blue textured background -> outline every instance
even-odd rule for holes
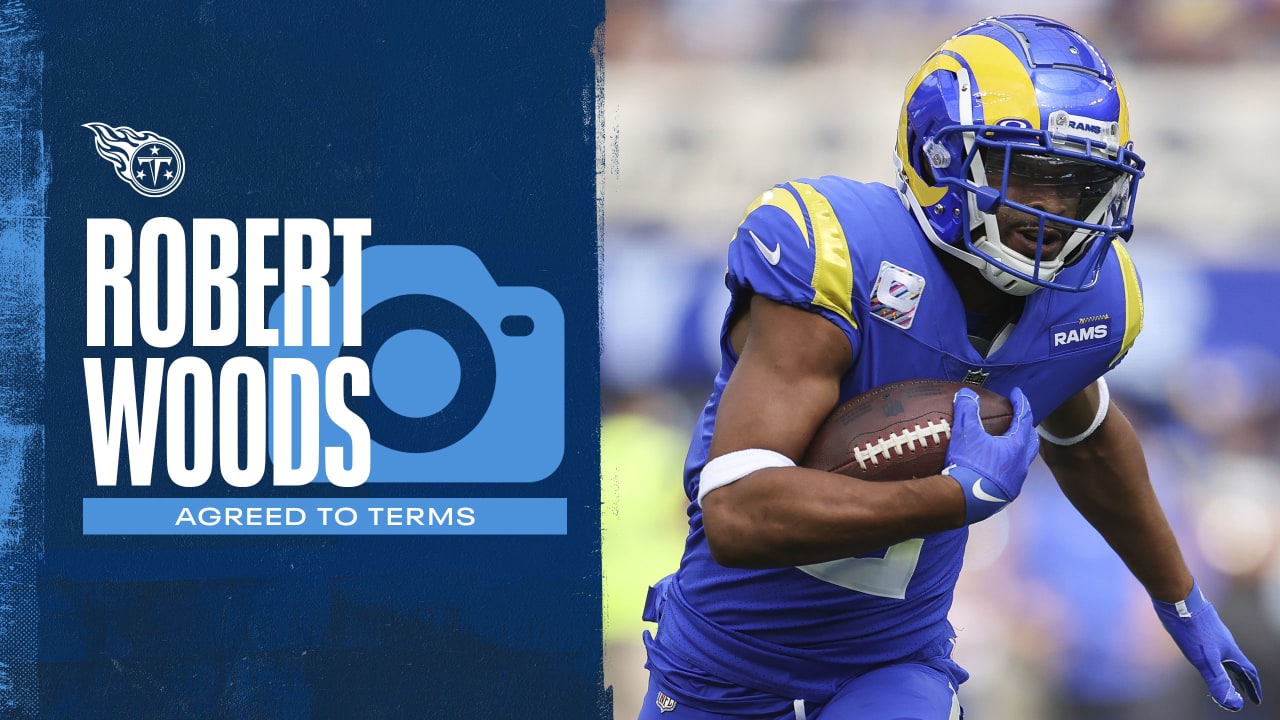
[[[30,1],[0,4],[0,345],[0,716],[7,718],[598,718],[608,714],[599,692],[598,415],[594,81],[592,42],[603,17],[603,1],[469,3],[145,2],[110,4]],[[79,524],[83,497],[191,496],[161,479],[152,489],[95,488],[84,395],[84,218],[121,216],[137,226],[153,217],[373,217],[373,242],[460,244],[478,252],[500,285],[535,285],[553,291],[565,311],[568,394],[565,461],[550,479],[518,485],[379,486],[346,492],[322,485],[295,491],[296,496],[564,497],[568,502],[568,535],[528,537],[84,537]],[[114,177],[81,124],[92,121],[156,131],[180,144],[188,165],[183,186],[165,199],[142,198]],[[214,366],[242,349],[201,349]],[[214,481],[199,496],[244,495]],[[136,348],[137,356],[190,354],[182,346],[162,353]],[[252,494],[286,496],[259,486]]]

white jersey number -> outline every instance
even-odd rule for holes
[[[801,571],[826,582],[859,592],[888,598],[903,599],[918,562],[924,540],[916,537],[888,547],[883,558],[848,558],[796,567]]]

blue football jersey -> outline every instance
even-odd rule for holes
[[[844,331],[855,358],[841,384],[841,402],[876,386],[911,378],[969,380],[1006,396],[1019,386],[1031,401],[1036,422],[1122,360],[1142,326],[1140,282],[1123,244],[1117,240],[1094,287],[1080,294],[1043,290],[1029,295],[1019,319],[998,347],[984,357],[970,342],[962,299],[933,248],[893,188],[831,176],[786,183],[764,192],[749,209],[729,247],[726,281],[732,296],[721,335],[722,367],[693,437],[685,469],[685,493],[696,499],[701,469],[706,462],[719,400],[737,359],[728,337],[728,324],[753,294],[822,314]],[[708,552],[699,504],[690,502],[690,532],[679,572],[662,586],[661,624],[649,650],[659,671],[691,666],[727,681],[789,697],[822,700],[859,669],[946,650],[954,634],[947,620],[967,538],[967,528],[907,540],[873,554],[802,567],[739,569],[721,567]]]

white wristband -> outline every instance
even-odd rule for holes
[[[757,470],[774,467],[794,467],[796,463],[783,454],[770,450],[753,448],[726,453],[706,463],[700,474],[699,489],[697,501],[700,505],[702,500],[709,492],[732,483]]]
[[[1092,423],[1081,433],[1068,438],[1060,438],[1048,432],[1042,426],[1037,426],[1037,432],[1041,438],[1055,445],[1062,446],[1069,446],[1079,443],[1093,434],[1102,423],[1106,416],[1110,405],[1109,391],[1105,378],[1100,377],[1097,382],[1099,389],[1099,406]]]

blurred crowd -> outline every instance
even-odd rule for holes
[[[608,0],[605,38],[605,90],[599,111],[602,197],[602,514],[607,684],[614,686],[616,718],[634,718],[646,680],[639,613],[646,586],[677,567],[686,526],[681,470],[690,433],[717,366],[717,332],[724,306],[723,249],[748,200],[771,183],[829,172],[885,181],[902,85],[926,55],[950,33],[983,16],[1014,11],[1046,14],[1067,21],[1091,37],[1127,81],[1138,150],[1148,156],[1149,175],[1140,191],[1131,250],[1144,280],[1146,327],[1132,353],[1109,378],[1114,396],[1144,437],[1151,474],[1196,575],[1258,669],[1272,699],[1235,717],[1280,717],[1280,321],[1280,234],[1270,213],[1280,186],[1266,162],[1280,86],[1280,0],[1080,0],[1070,3],[957,0]],[[1226,716],[1209,701],[1199,677],[1165,635],[1141,587],[1062,497],[1040,463],[1011,510],[975,526],[952,615],[959,634],[956,656],[974,675],[961,692],[969,718],[1197,720]]]
[[[722,60],[779,64],[834,61],[873,57],[900,46],[901,36],[884,30],[905,28],[924,36],[942,38],[983,16],[1021,12],[1071,18],[1071,24],[1100,46],[1113,48],[1107,55],[1114,62],[1214,63],[1280,57],[1280,3],[1275,0],[1074,0],[1070,4],[1029,0],[724,0],[609,0],[607,7],[607,49],[609,61],[680,62]]]

